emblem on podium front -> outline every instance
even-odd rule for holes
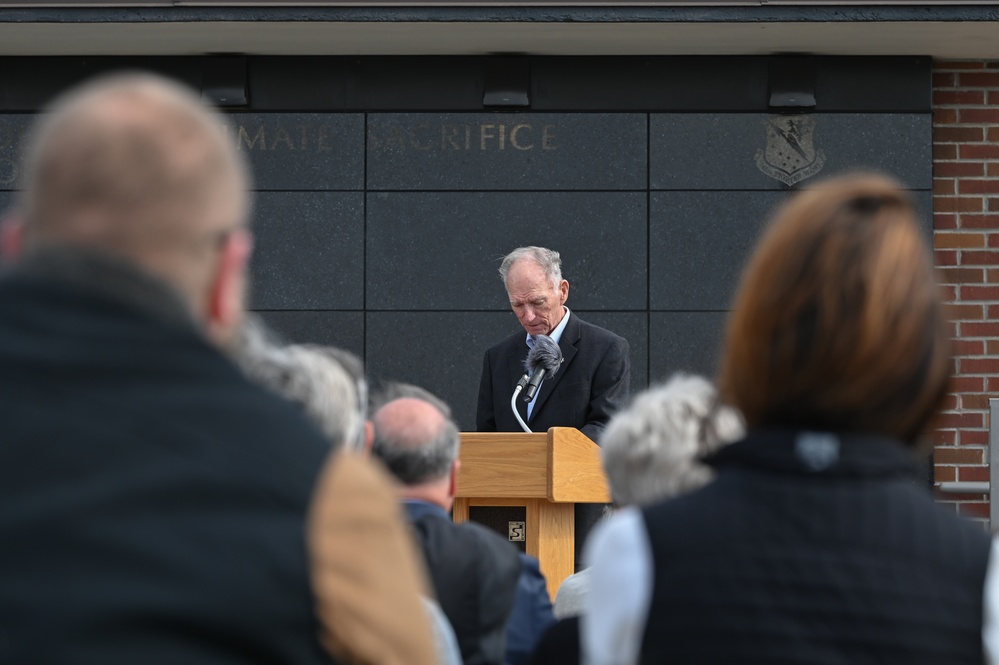
[[[756,163],[761,172],[789,186],[793,185],[817,174],[823,168],[826,159],[822,150],[815,150],[813,137],[816,123],[815,118],[805,115],[795,116],[771,116],[764,121],[767,134],[767,145],[765,150],[761,149],[756,152]]]

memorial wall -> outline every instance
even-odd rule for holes
[[[768,107],[766,58],[654,59],[642,70],[632,58],[532,58],[529,108],[482,109],[482,83],[473,59],[428,59],[421,65],[384,58],[357,61],[347,75],[316,60],[269,58],[250,62],[249,107],[226,114],[228,135],[252,163],[255,182],[252,308],[291,340],[338,344],[364,357],[372,376],[420,383],[449,401],[463,430],[472,428],[483,350],[519,328],[497,273],[500,257],[518,245],[535,244],[559,249],[570,288],[568,306],[582,317],[630,340],[634,391],[679,370],[713,373],[726,312],[744,261],[770,211],[793,189],[825,176],[863,167],[892,174],[916,192],[930,234],[932,173],[929,59],[824,59],[816,69],[816,108],[777,113]],[[0,88],[0,207],[7,207],[18,176],[17,146],[32,117],[30,104],[3,100],[43,98],[42,91],[10,90]]]

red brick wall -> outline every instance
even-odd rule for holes
[[[954,323],[956,378],[937,432],[934,453],[936,481],[988,481],[988,398],[999,397],[999,62],[961,61],[936,61],[933,70],[933,139],[934,245],[935,257]],[[941,501],[953,503],[960,512],[970,517],[989,518],[988,495],[940,495]]]

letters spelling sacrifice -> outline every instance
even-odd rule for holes
[[[531,123],[482,123],[477,125],[467,124],[442,124],[437,131],[426,123],[407,128],[395,125],[384,128],[370,126],[368,132],[369,146],[375,150],[392,148],[428,151],[433,150],[439,136],[439,149],[461,151],[477,150],[481,151],[514,149],[520,151],[539,149],[546,151],[555,150],[555,125],[546,124],[537,128]],[[282,149],[289,150],[328,152],[333,150],[334,134],[330,125],[297,125],[289,128],[279,125],[269,131],[263,125],[249,126],[241,124],[237,127],[227,125],[227,129],[234,139],[239,149],[270,151]]]
[[[408,128],[395,125],[385,127],[369,126],[368,133],[369,146],[375,150],[390,149],[431,151],[436,148],[442,151],[481,151],[513,149],[519,151],[539,149],[546,151],[555,150],[555,125],[547,124],[537,127],[530,123],[482,123],[478,124],[443,124],[437,129],[428,124],[419,124]]]

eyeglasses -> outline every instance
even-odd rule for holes
[[[216,252],[221,250],[232,236],[236,233],[247,229],[246,224],[240,223],[223,228],[220,230],[211,231],[206,234],[201,236],[197,243],[199,247],[207,247]]]

